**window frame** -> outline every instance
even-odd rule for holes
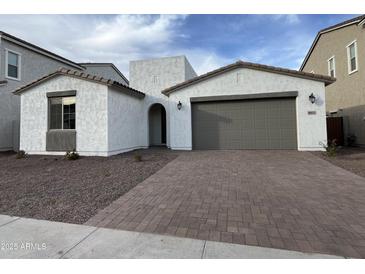
[[[333,71],[334,73],[333,77],[336,77],[336,66],[335,57],[334,55],[332,56],[327,60],[328,66],[328,75],[332,77],[331,72],[331,68],[330,63],[331,65],[331,60],[333,60]]]
[[[21,53],[17,52],[13,50],[11,50],[7,48],[5,48],[5,78],[12,80],[21,81]],[[8,63],[9,59],[8,57],[9,53],[12,53],[18,56],[18,77],[16,78],[8,75]]]
[[[354,40],[346,46],[347,52],[348,73],[349,75],[354,73],[358,71],[358,59],[357,44],[357,40]],[[353,44],[354,45],[355,59],[356,68],[355,70],[351,70],[351,59],[350,48]]]
[[[76,95],[73,95],[69,96],[56,96],[47,98],[48,100],[48,131],[53,131],[68,130],[75,131],[76,129]],[[73,129],[64,129],[64,109],[63,98],[69,98],[71,97],[75,98],[75,128]],[[62,119],[61,128],[55,129],[51,129],[51,100],[56,98],[61,98],[62,106],[61,111],[61,115]]]

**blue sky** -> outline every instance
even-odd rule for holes
[[[199,74],[212,70],[240,59],[242,60],[290,68],[298,69],[317,32],[321,29],[356,16],[357,15],[160,15],[11,15],[0,15],[0,29],[24,39],[77,62],[112,62],[128,77],[128,64],[130,60],[185,54]]]

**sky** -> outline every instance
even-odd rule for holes
[[[198,74],[204,73],[234,62],[240,60],[294,69],[298,69],[318,31],[321,29],[356,16],[357,15],[0,15],[0,30],[16,36],[76,62],[113,62],[128,78],[128,67],[129,61],[134,60],[181,55],[186,56]]]

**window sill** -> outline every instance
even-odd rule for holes
[[[359,71],[358,70],[357,68],[356,70],[348,72],[349,75],[353,74]]]
[[[49,129],[48,132],[56,132],[59,131],[57,132],[68,131],[76,131],[76,129]]]
[[[4,78],[11,80],[17,81],[21,81],[21,79],[19,78],[15,78],[7,76]]]

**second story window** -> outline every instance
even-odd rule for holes
[[[9,50],[6,50],[6,77],[10,79],[20,80],[20,69],[21,59],[20,54],[17,53]]]
[[[347,46],[348,67],[348,70],[349,74],[350,74],[357,71],[358,69],[357,51],[357,45],[356,41],[353,41],[352,43]]]
[[[328,60],[328,75],[332,77],[335,77],[335,57],[333,56],[329,59]]]

